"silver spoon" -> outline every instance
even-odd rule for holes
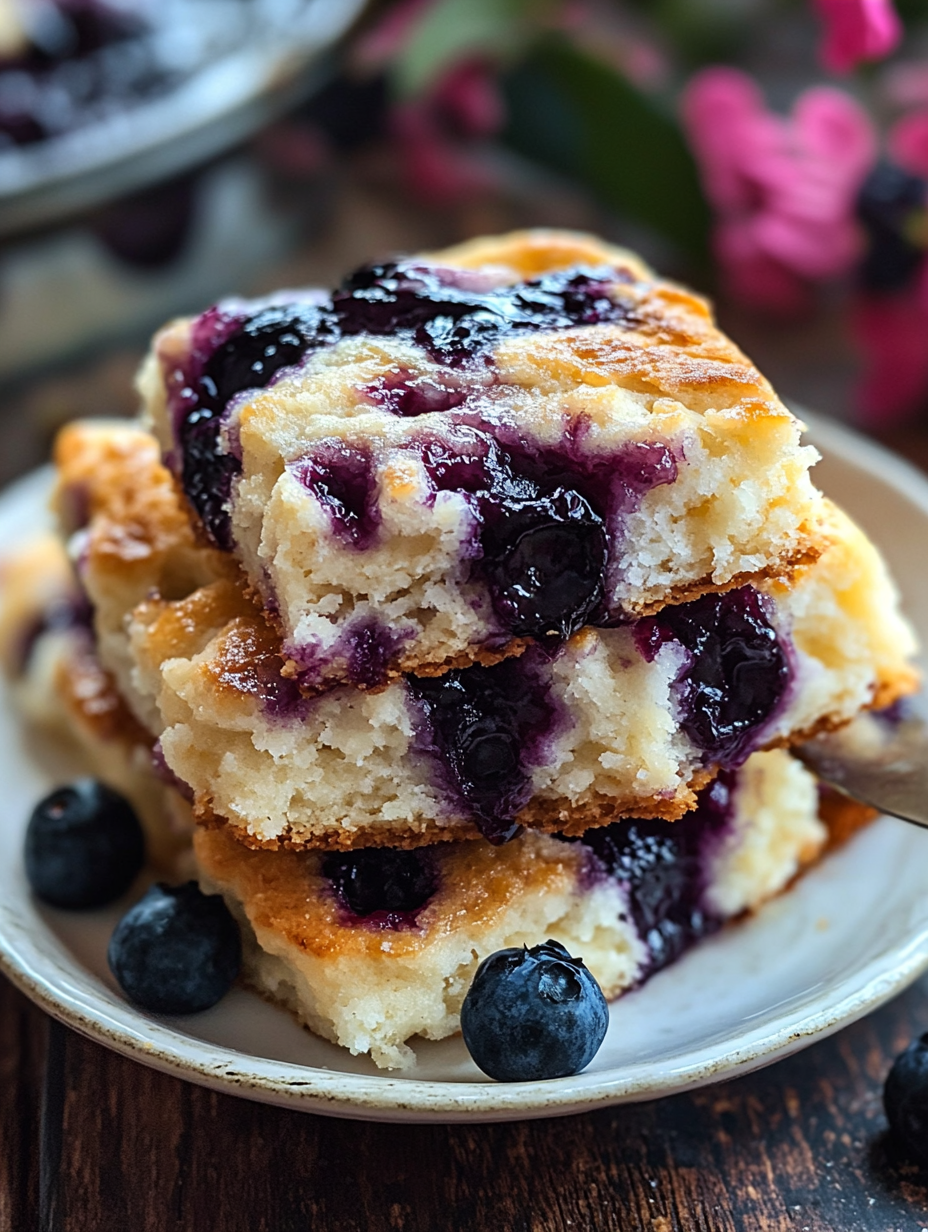
[[[840,731],[819,736],[790,750],[819,778],[847,796],[917,825],[928,827],[928,721],[907,707],[904,716],[899,719],[864,713]]]

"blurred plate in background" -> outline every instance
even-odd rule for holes
[[[313,63],[348,29],[364,7],[364,0],[159,0],[146,6],[132,6],[150,20],[153,51],[167,71],[164,90],[155,90],[70,130],[27,145],[12,145],[0,150],[0,237],[57,222],[73,214],[177,174],[234,145],[307,95],[313,84]]]

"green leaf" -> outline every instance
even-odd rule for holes
[[[505,139],[519,152],[585,182],[604,203],[633,220],[651,226],[693,256],[706,258],[711,215],[701,190],[696,167],[677,122],[660,104],[634,87],[612,67],[561,38],[549,37],[540,42],[529,56],[502,80],[510,116]]]
[[[414,28],[411,36],[401,51],[394,67],[393,82],[399,93],[408,96],[426,89],[446,66],[465,56],[485,55],[494,60],[507,59],[522,52],[536,32],[535,23],[551,10],[552,4],[547,0],[436,0]]]

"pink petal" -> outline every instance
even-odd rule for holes
[[[928,305],[920,301],[918,289],[890,295],[862,297],[855,309],[852,321],[853,332],[864,355],[864,373],[858,389],[859,410],[866,422],[887,426],[903,422],[921,409],[928,399],[928,348],[924,345],[928,332]]]
[[[746,302],[777,311],[793,311],[807,304],[812,283],[846,273],[859,256],[860,236],[854,211],[858,191],[877,154],[876,135],[867,114],[846,93],[829,87],[811,89],[802,94],[788,120],[767,110],[755,84],[744,74],[732,69],[711,69],[697,75],[683,97],[683,117],[700,170],[706,194],[717,214],[716,249],[730,293]]]
[[[395,141],[402,171],[408,188],[412,194],[424,203],[433,206],[449,205],[463,198],[476,196],[494,186],[491,172],[472,153],[447,138],[432,112],[423,103],[411,103],[395,107],[389,116],[389,128]]]
[[[724,286],[731,299],[778,315],[790,315],[805,310],[809,301],[808,289],[801,279],[759,248],[750,228],[736,225],[719,227],[715,237],[715,248],[722,270]]]
[[[828,70],[837,73],[848,73],[860,63],[883,58],[895,48],[902,36],[902,25],[891,0],[814,0],[814,6],[826,26],[820,50],[821,61]]]
[[[757,234],[759,246],[781,264],[802,278],[815,281],[837,276],[848,271],[860,254],[860,242],[858,230],[848,222],[833,226],[811,227],[803,220],[791,219],[787,216],[768,214],[758,221]]]
[[[415,26],[435,0],[401,0],[389,8],[380,21],[371,29],[359,37],[355,43],[352,54],[353,58],[358,65],[368,67],[382,67],[395,57],[397,53],[410,36]]]
[[[793,112],[796,141],[812,159],[819,161],[827,160],[833,171],[842,171],[856,191],[875,159],[877,152],[877,135],[869,116],[859,104],[844,91],[828,87],[814,87],[805,91],[798,99]]]
[[[743,169],[745,145],[752,143],[748,137],[751,122],[759,116],[763,118],[763,102],[760,92],[750,77],[736,69],[710,68],[694,75],[683,93],[681,108],[682,120],[699,165],[706,193],[712,203],[722,209],[738,208],[748,205],[751,195]]]
[[[902,118],[894,125],[889,135],[889,148],[891,156],[906,170],[913,174],[928,177],[928,110],[921,110]]]
[[[468,60],[456,64],[446,71],[430,92],[430,102],[445,111],[460,130],[470,136],[488,136],[498,131],[506,118],[502,99],[488,65],[481,60]]]

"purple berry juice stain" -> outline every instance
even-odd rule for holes
[[[418,376],[403,369],[395,373],[380,377],[364,391],[364,395],[371,404],[386,412],[402,418],[415,418],[426,414],[445,413],[459,408],[465,404],[470,392],[468,388],[454,385],[449,381],[441,381],[431,376]]]
[[[192,787],[175,773],[167,763],[164,753],[161,740],[157,739],[151,751],[151,765],[154,775],[162,782],[175,790],[189,803],[194,803],[194,792]]]
[[[350,630],[351,643],[348,656],[347,673],[349,681],[356,686],[364,688],[374,688],[386,683],[389,663],[397,648],[397,640],[376,618],[361,622]]]
[[[12,656],[14,673],[21,676],[27,671],[34,651],[40,638],[49,633],[72,632],[85,637],[88,644],[95,642],[94,609],[84,589],[76,589],[73,593],[56,598],[22,628],[17,637]]]
[[[675,684],[683,731],[713,761],[725,766],[739,766],[756,746],[760,734],[776,714],[787,693],[792,674],[786,650],[769,620],[766,599],[749,585],[726,593],[705,595],[689,603],[665,607],[657,616],[640,619],[633,628],[638,651],[650,662],[665,643],[673,641],[683,645],[689,653],[689,663]]]
[[[282,654],[296,665],[298,687],[307,693],[320,693],[334,682],[345,680],[354,686],[365,689],[376,689],[388,683],[390,667],[408,636],[401,627],[388,626],[376,616],[365,616],[353,620],[339,635],[334,643],[324,649],[318,641],[284,645]]]
[[[360,550],[368,548],[374,540],[380,523],[376,478],[369,449],[355,444],[350,445],[336,438],[318,442],[306,456],[288,465],[288,470],[299,483],[316,498],[328,516],[333,532],[347,546]]]

